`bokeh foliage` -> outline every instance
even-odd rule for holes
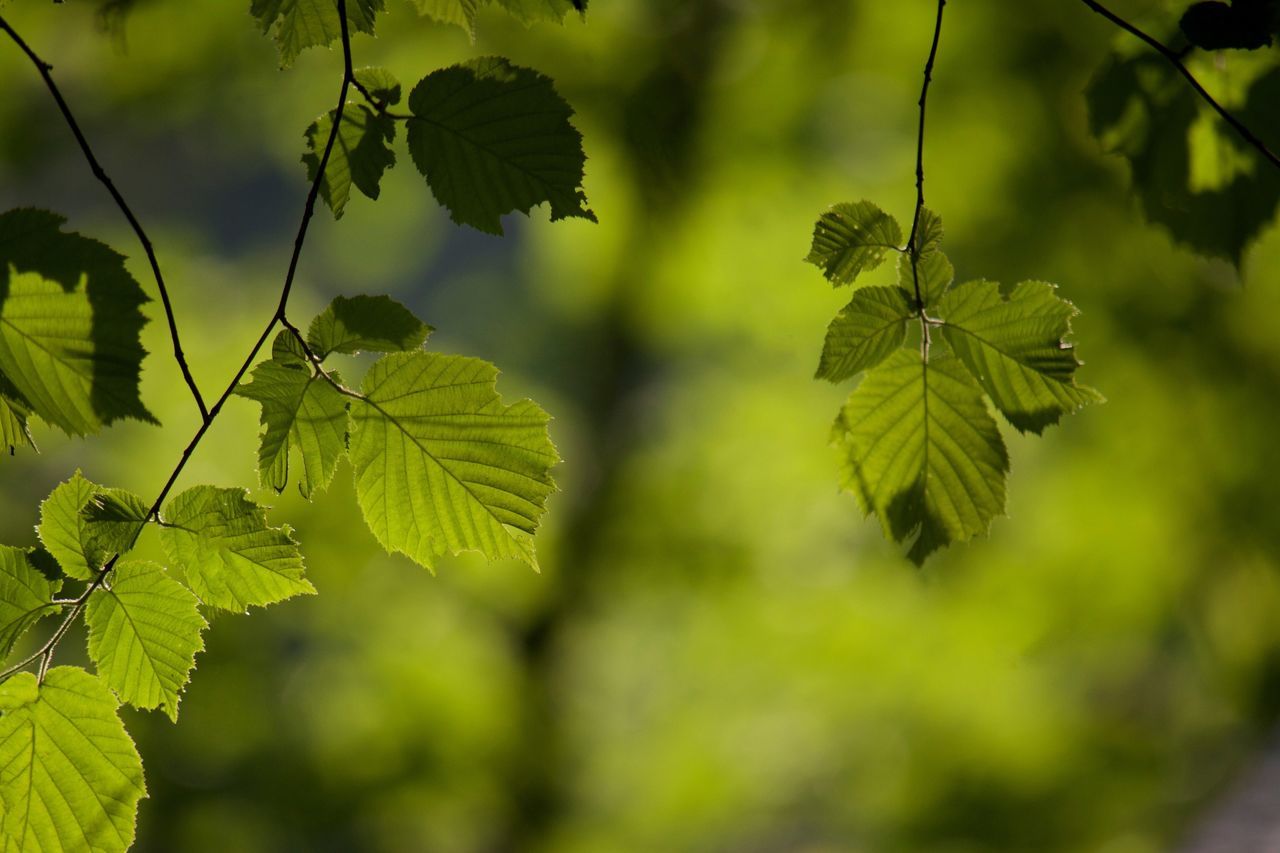
[[[1011,521],[915,573],[835,485],[826,429],[845,392],[810,379],[826,322],[847,301],[801,260],[815,211],[844,198],[877,198],[903,222],[910,213],[915,100],[934,4],[629,0],[593,4],[589,21],[528,28],[482,7],[476,35],[423,21],[407,2],[389,0],[377,41],[356,37],[357,54],[409,81],[422,68],[498,53],[553,76],[586,140],[586,188],[599,222],[507,219],[503,242],[452,225],[412,171],[385,175],[377,205],[353,194],[341,223],[319,217],[299,276],[299,315],[318,312],[334,294],[389,291],[435,327],[432,348],[502,363],[505,395],[542,401],[563,462],[540,546],[541,576],[517,564],[442,559],[435,578],[403,559],[385,557],[362,524],[348,475],[314,506],[289,491],[256,495],[296,529],[318,592],[243,620],[217,617],[175,727],[161,714],[124,713],[149,769],[137,850],[1094,850],[1163,851],[1230,778],[1280,712],[1280,491],[1276,445],[1280,239],[1270,225],[1241,254],[1242,273],[1181,248],[1133,202],[1128,168],[1091,137],[1083,91],[1112,51],[1112,31],[1076,3],[1013,18],[999,3],[952,7],[930,99],[929,206],[946,213],[950,260],[1000,281],[1058,281],[1083,313],[1076,337],[1110,402],[1036,442],[1009,433]],[[18,0],[5,11],[50,58],[109,169],[156,234],[198,379],[220,385],[273,306],[305,185],[303,130],[330,105],[341,57],[319,48],[301,52],[288,72],[238,4],[142,0],[106,35],[90,2],[55,7]],[[79,466],[91,480],[150,495],[182,449],[192,408],[174,366],[149,356],[141,396],[167,430],[125,420],[87,444],[38,431],[42,455],[0,460],[0,532],[7,543],[30,544],[38,501]],[[148,287],[128,233],[85,169],[28,64],[6,49],[0,52],[0,208],[37,205],[67,212],[69,228],[130,252],[129,268]],[[255,480],[257,404],[234,400],[182,480],[231,486]],[[1209,88],[1227,98],[1263,59],[1233,52],[1197,67]],[[1173,33],[1179,12],[1146,6],[1144,24]],[[163,323],[142,329],[147,351],[166,352]],[[85,643],[82,633],[62,647],[69,663]]]

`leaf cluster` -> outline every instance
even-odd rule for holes
[[[1018,431],[1038,434],[1066,414],[1103,399],[1099,393],[1074,381],[1079,362],[1068,339],[1076,309],[1045,282],[1027,281],[1008,289],[983,279],[954,284],[955,270],[941,249],[942,219],[922,207],[914,245],[905,247],[898,221],[868,200],[832,206],[816,223],[808,261],[819,267],[834,287],[853,286],[852,298],[829,325],[815,377],[837,383],[864,374],[834,422],[831,442],[840,451],[842,487],[854,493],[865,513],[877,515],[889,539],[910,544],[909,557],[919,564],[936,549],[987,532],[992,519],[1004,512],[1008,455],[987,401]],[[896,256],[896,284],[862,287],[857,278]],[[920,330],[917,342],[908,338],[912,328]]]

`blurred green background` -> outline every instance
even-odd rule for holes
[[[1280,709],[1280,338],[1280,235],[1274,227],[1246,256],[1242,285],[1230,267],[1185,252],[1138,214],[1123,165],[1088,135],[1082,89],[1118,38],[1080,3],[1039,4],[1026,15],[997,0],[950,3],[930,103],[927,189],[961,278],[1049,279],[1078,304],[1082,379],[1109,396],[1036,441],[1004,429],[1013,460],[1008,510],[987,539],[940,554],[918,573],[838,489],[827,429],[847,391],[811,380],[827,321],[846,299],[802,261],[816,215],[832,202],[867,198],[910,220],[917,92],[935,10],[932,0],[594,0],[588,20],[525,29],[497,12],[482,13],[478,40],[420,19],[406,0],[390,0],[376,39],[355,38],[356,64],[385,64],[408,85],[438,65],[495,52],[548,73],[575,108],[589,156],[585,188],[601,223],[510,218],[505,240],[453,227],[402,150],[377,203],[356,198],[338,224],[321,208],[313,225],[291,314],[303,322],[335,294],[392,293],[437,328],[432,348],[494,360],[506,399],[530,395],[556,416],[551,432],[565,460],[539,545],[543,573],[467,558],[444,561],[437,576],[381,552],[361,521],[346,474],[314,502],[256,491],[298,533],[318,595],[214,622],[175,727],[161,715],[122,711],[145,759],[150,795],[139,814],[138,851],[1084,851],[1138,853],[1170,849],[1264,743]],[[300,157],[307,123],[331,106],[342,71],[339,51],[310,50],[287,72],[240,2],[145,0],[103,32],[95,3],[12,1],[4,14],[49,61],[102,160],[157,242],[195,373],[207,394],[224,386],[274,306],[306,188]],[[91,480],[153,496],[197,425],[154,302],[142,396],[165,428],[124,423],[85,443],[39,428],[41,452],[0,461],[0,538],[30,545],[39,500],[80,466]],[[32,68],[8,43],[0,47],[0,208],[31,205],[67,213],[70,228],[118,246],[147,290],[153,287],[133,237],[88,171]],[[233,399],[180,483],[255,484],[256,405]],[[1145,24],[1177,20],[1160,1],[1115,4]],[[60,647],[59,663],[83,657],[81,635]]]

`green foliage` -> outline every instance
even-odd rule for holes
[[[139,398],[138,381],[144,352],[138,336],[146,321],[139,308],[148,301],[138,284],[123,267],[123,257],[99,242],[59,230],[64,219],[46,211],[22,209],[0,214],[0,400],[5,400],[4,441],[11,447],[22,442],[28,410],[71,435],[87,435],[116,420],[127,417],[155,422]]]
[[[330,45],[341,37],[341,21],[334,0],[253,0],[250,12],[258,21],[264,33],[272,33],[280,51],[282,66],[290,66],[301,51],[310,47]],[[350,0],[346,4],[346,15],[349,28],[354,32],[373,33],[376,15],[384,8],[383,0]]]
[[[1005,297],[996,283],[978,280],[955,288],[948,292],[937,309],[946,322],[940,327],[947,342],[1005,416],[1019,430],[1040,433],[1045,426],[1057,423],[1062,415],[1103,399],[1095,390],[1075,383],[1074,374],[1079,364],[1072,346],[1063,342],[1070,332],[1070,320],[1077,312],[1072,304],[1056,296],[1055,286],[1041,282],[1022,282]]]
[[[952,287],[954,269],[941,249],[942,224],[939,216],[922,208],[915,251],[887,241],[902,232],[895,220],[868,202],[838,206],[819,220],[810,259],[834,284],[850,284],[860,271],[881,264],[887,251],[900,251],[896,286],[861,288],[830,324],[816,376],[836,383],[867,371],[837,418],[831,440],[841,453],[842,487],[854,493],[865,513],[877,515],[888,539],[910,545],[908,556],[919,564],[936,549],[986,533],[993,518],[1004,512],[1008,455],[995,423],[988,413],[983,392],[1018,430],[1038,433],[1067,413],[1103,399],[1094,389],[1075,384],[1076,356],[1066,340],[1076,308],[1056,295],[1053,285],[1025,281],[1004,295],[994,282],[976,281]],[[907,328],[911,318],[919,322],[920,345],[907,345]]]
[[[41,523],[37,531],[45,547],[68,577],[90,581],[113,555],[131,549],[145,522],[149,509],[141,499],[121,490],[105,489],[87,480],[77,471],[71,479],[58,486],[41,505]]]
[[[361,296],[351,297],[337,296],[326,309],[314,319],[308,330],[307,341],[312,351],[322,359],[333,353],[354,354],[365,351],[388,353],[414,350],[422,346],[433,329],[412,314],[408,309],[386,296]]]
[[[995,423],[988,413],[979,387],[955,358],[933,355],[927,362],[916,352],[900,349],[881,366],[867,373],[838,416],[831,438],[841,453],[841,485],[854,493],[865,512],[878,515],[886,536],[899,543],[914,540],[908,556],[918,564],[937,548],[987,532],[992,519],[1003,512],[1008,456]]]
[[[351,454],[359,504],[370,529],[386,549],[403,553],[430,569],[438,555],[476,549],[491,559],[516,558],[536,567],[532,538],[554,485],[549,472],[559,458],[547,434],[548,415],[529,399],[504,407],[495,391],[496,368],[477,359],[418,352],[387,356],[372,366],[361,387],[365,399],[352,404]]]
[[[20,673],[4,683],[0,704],[0,794],[0,829],[8,850],[69,851],[75,850],[124,851],[133,842],[137,803],[146,794],[141,761],[118,716],[116,700],[101,680],[76,667],[55,667],[40,684],[34,674]]]
[[[500,57],[486,57],[432,72],[415,86],[409,97],[408,144],[414,163],[427,180],[436,199],[449,210],[454,221],[494,234],[503,234],[500,216],[513,211],[527,212],[544,201],[550,205],[552,221],[572,216],[595,220],[581,187],[585,165],[581,136],[571,123],[572,109],[556,92],[551,80],[538,72],[514,65]]]
[[[329,158],[321,185],[321,196],[337,218],[341,218],[353,185],[371,199],[378,199],[382,174],[395,163],[395,156],[389,147],[395,136],[395,122],[388,116],[377,112],[366,106],[348,103],[343,115],[341,127]],[[307,168],[308,180],[314,180],[319,166],[320,156],[332,131],[335,110],[311,123],[305,133],[309,150],[302,159]]]
[[[301,594],[315,594],[315,589],[303,576],[303,560],[289,528],[276,528],[268,526],[264,509],[249,499],[244,490],[197,486],[178,495],[169,502],[162,515],[161,542],[172,565],[181,571],[189,587],[205,604],[228,611],[245,612],[249,606],[264,606]]]
[[[1133,186],[1146,218],[1167,228],[1175,240],[1201,253],[1226,259],[1239,267],[1246,247],[1253,242],[1280,209],[1280,172],[1207,108],[1163,57],[1144,53],[1130,57],[1111,56],[1093,77],[1086,92],[1091,130],[1108,150],[1124,158],[1130,166]],[[1280,140],[1280,112],[1273,106],[1280,101],[1280,67],[1273,67],[1251,79],[1235,114],[1263,140]]]
[[[204,648],[201,633],[207,626],[193,594],[169,576],[163,567],[151,563],[121,562],[115,567],[110,581],[91,593],[85,610],[89,654],[102,678],[122,700],[143,709],[160,707],[176,722],[179,693],[194,667],[194,656]]]
[[[347,402],[333,386],[311,372],[305,362],[274,359],[256,365],[252,374],[253,382],[237,387],[236,393],[262,404],[261,421],[265,429],[259,449],[259,470],[262,483],[281,493],[288,483],[290,458],[295,452],[302,457],[303,470],[299,485],[302,495],[309,499],[314,492],[326,488],[346,450],[347,424]]]
[[[497,5],[528,25],[543,21],[561,22],[572,8],[584,14],[588,0],[413,0],[420,13],[441,22],[461,26],[474,40],[478,10],[484,5]]]
[[[52,602],[60,586],[58,582],[52,581],[30,564],[26,550],[7,546],[0,546],[0,655],[8,655],[17,640],[42,616],[55,612],[56,607]]]
[[[835,286],[852,284],[861,272],[874,269],[882,263],[890,251],[897,250],[903,239],[901,229],[896,220],[870,202],[864,201],[837,204],[821,216],[815,226],[811,249],[806,260],[820,267],[829,281]]]

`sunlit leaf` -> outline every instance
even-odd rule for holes
[[[268,605],[299,594],[314,594],[314,587],[303,577],[304,567],[300,552],[288,529],[268,527],[263,507],[251,502],[243,490],[196,486],[178,495],[164,508],[161,542],[172,564],[181,570],[189,586],[203,602],[217,608],[240,612],[254,605]]]
[[[60,584],[51,580],[30,564],[27,552],[22,549],[0,545],[0,660],[7,656],[16,642],[39,618],[56,610],[52,603]]]
[[[900,349],[880,366],[867,373],[842,410],[831,435],[842,456],[842,485],[854,493],[865,512],[877,514],[887,537],[902,544],[916,537],[908,555],[919,564],[935,549],[987,532],[991,519],[1003,512],[1008,456],[994,420],[988,414],[981,390],[956,358],[934,353],[926,364],[918,351]]]
[[[836,317],[829,326],[816,377],[835,382],[842,381],[881,362],[902,345],[906,337],[907,322],[914,310],[911,296],[900,287],[868,287],[856,291],[851,301]]]
[[[327,46],[341,38],[341,23],[335,0],[253,0],[250,12],[258,21],[264,33],[272,33],[280,51],[282,66],[289,66],[302,50],[315,46]],[[375,17],[384,7],[383,0],[350,0],[346,4],[346,15],[351,32],[373,33]]]
[[[433,329],[421,321],[402,305],[386,296],[358,296],[352,297],[338,296],[313,321],[307,333],[308,344],[318,357],[323,358],[334,352],[352,354],[364,351],[381,352],[407,351],[419,348]]]
[[[133,842],[138,801],[146,794],[141,761],[117,714],[117,702],[103,682],[78,667],[54,667],[40,685],[31,673],[19,673],[5,683],[0,705],[0,803],[3,809],[0,827],[7,851],[125,851]]]
[[[500,216],[515,211],[526,213],[539,204],[549,203],[552,221],[571,216],[595,220],[581,188],[585,165],[581,136],[569,121],[574,111],[556,92],[550,79],[537,72],[514,65],[500,57],[486,57],[432,72],[415,86],[407,102],[413,116],[408,122],[408,145],[417,168],[425,176],[437,200],[449,210],[453,221],[495,234],[503,233]]]
[[[264,428],[258,456],[261,481],[278,492],[287,486],[291,453],[296,450],[303,462],[300,491],[308,500],[314,492],[327,487],[341,458],[346,453],[347,417],[347,400],[330,384],[305,365],[272,360],[260,363],[252,370],[252,382],[238,386],[235,393],[261,403],[261,422]]]
[[[1057,296],[1055,286],[1041,282],[1022,282],[1005,298],[995,282],[975,281],[952,288],[938,306],[938,312],[946,324],[940,328],[949,345],[1012,424],[1020,430],[1039,433],[1047,426],[1058,422],[1062,415],[1103,399],[1095,389],[1075,384],[1074,374],[1079,364],[1072,346],[1064,340],[1070,334],[1070,320],[1078,312],[1071,303]]]
[[[900,227],[894,218],[869,201],[860,201],[855,203],[841,203],[834,206],[820,217],[815,226],[811,250],[806,260],[822,269],[825,276],[835,286],[852,284],[860,273],[879,267],[889,252],[900,249],[903,239]]]
[[[559,459],[547,433],[548,415],[529,399],[504,406],[495,389],[496,369],[488,363],[472,358],[417,352],[390,355],[373,364],[362,387],[368,401],[352,404],[351,457],[355,474],[358,503],[371,530],[386,550],[400,552],[429,569],[441,554],[476,549],[492,559],[512,557],[536,566],[533,536],[554,486],[550,471]]]
[[[15,389],[19,400],[46,421],[73,435],[89,435],[121,417],[155,422],[139,398],[138,385],[144,351],[138,335],[146,321],[139,308],[149,299],[123,266],[123,257],[101,243],[59,229],[64,220],[53,213],[21,208],[0,215],[0,374],[5,388]]]
[[[204,648],[201,633],[208,624],[200,614],[195,596],[156,564],[138,562],[120,562],[112,571],[108,584],[100,587],[91,594],[85,610],[89,654],[102,678],[122,700],[142,709],[161,708],[176,722],[179,694],[194,666],[194,656]]]
[[[395,156],[389,146],[395,135],[395,122],[389,116],[375,112],[367,106],[348,103],[345,108],[340,130],[334,142],[320,187],[321,196],[337,218],[341,218],[353,185],[369,198],[378,199],[380,192],[380,183],[383,173],[395,163]],[[331,111],[311,124],[305,133],[309,150],[301,156],[309,179],[314,181],[324,149],[332,130],[335,111]]]

